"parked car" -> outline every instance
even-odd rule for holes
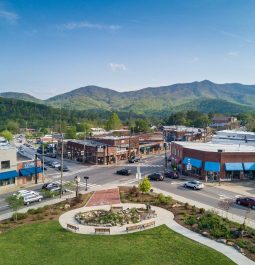
[[[25,197],[23,196],[32,195],[40,195],[38,192],[30,190],[20,190],[18,191],[12,195],[20,196]]]
[[[140,161],[140,157],[133,157],[129,159],[129,163],[133,163],[138,162]]]
[[[236,199],[236,204],[245,206],[251,208],[255,210],[255,197],[240,197]]]
[[[130,175],[131,174],[131,170],[129,170],[125,168],[119,170],[118,171],[117,169],[116,174],[123,175]]]
[[[164,176],[170,178],[175,179],[179,178],[179,173],[174,171],[165,171]]]
[[[57,168],[61,166],[59,162],[57,161],[53,161],[51,164],[51,165],[53,168]]]
[[[164,177],[161,173],[154,173],[149,175],[148,174],[148,179],[151,180],[157,181],[161,181],[165,178]]]
[[[69,168],[65,165],[63,165],[63,172],[65,172],[69,171]],[[61,165],[57,168],[60,170],[61,170]]]
[[[24,203],[25,205],[29,205],[31,203],[36,202],[40,202],[43,198],[43,196],[34,194],[28,194],[23,196]]]
[[[189,181],[184,184],[184,187],[187,188],[191,188],[195,190],[199,190],[203,188],[204,188],[204,184],[199,181],[193,180],[195,181]]]
[[[61,187],[62,186],[57,183],[51,182],[49,183],[45,183],[42,187],[42,189],[47,191],[54,192],[59,192],[60,194]],[[63,188],[62,190],[62,194],[63,193],[67,192],[67,190]]]

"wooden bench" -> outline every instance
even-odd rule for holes
[[[104,233],[108,232],[110,235],[110,228],[95,228],[95,234],[100,233]]]
[[[146,228],[151,226],[155,226],[155,221],[150,221],[152,222],[145,223],[143,224],[143,228]]]
[[[75,232],[79,231],[79,227],[75,226],[76,225],[67,224],[67,228],[75,231]]]
[[[142,229],[143,228],[142,225],[134,225],[132,226],[126,227],[126,232],[132,231],[135,230]]]

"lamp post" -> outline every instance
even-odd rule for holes
[[[64,163],[63,160],[64,144],[63,133],[61,136],[61,165],[60,180],[60,198],[62,197],[63,189],[63,167]]]
[[[86,182],[86,192],[87,190],[87,184],[89,177],[88,176],[84,176],[84,178]]]
[[[166,147],[167,149],[167,144],[165,141],[164,145],[165,155],[165,169],[167,169],[167,154]]]
[[[79,176],[75,176],[74,179],[74,181],[76,185],[76,198],[78,198],[78,192],[80,180],[80,177]]]
[[[35,154],[35,184],[39,183],[38,182],[38,177],[37,166],[37,162],[38,156],[39,155]]]

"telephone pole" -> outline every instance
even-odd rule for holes
[[[63,155],[64,149],[63,151],[64,147],[63,134],[62,132],[61,139],[61,168],[60,183],[60,198],[62,197],[63,189]]]

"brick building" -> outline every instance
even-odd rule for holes
[[[255,179],[255,146],[233,145],[227,145],[208,143],[179,142],[172,142],[171,147],[171,163],[177,166],[178,170],[183,174],[193,176],[208,181],[226,181],[246,179]],[[187,170],[188,163],[191,167],[191,170]]]

